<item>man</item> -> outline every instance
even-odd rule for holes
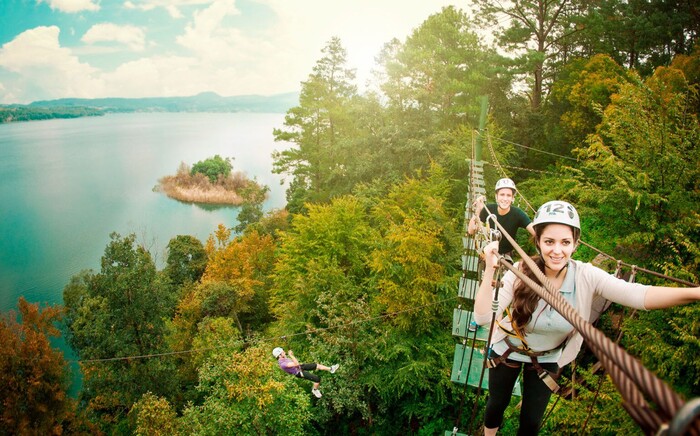
[[[518,228],[525,228],[531,235],[535,235],[532,223],[530,219],[524,211],[519,208],[512,205],[516,191],[515,183],[510,178],[502,178],[495,184],[495,195],[496,203],[487,204],[485,209],[482,195],[475,202],[475,213],[470,220],[468,226],[468,233],[473,236],[476,231],[478,226],[476,217],[478,216],[482,223],[486,222],[489,213],[495,215],[499,224],[504,228],[511,237],[515,239]],[[504,255],[512,264],[512,259],[513,245],[504,237],[502,237],[499,244],[499,254]]]
[[[288,373],[297,377],[313,381],[312,393],[318,398],[323,397],[319,389],[320,383],[320,377],[317,375],[307,371],[320,370],[325,370],[331,373],[335,373],[339,366],[338,363],[329,367],[321,364],[311,363],[300,364],[294,356],[292,350],[288,350],[289,356],[288,358],[281,347],[276,347],[272,352],[273,356],[276,358],[281,369]]]

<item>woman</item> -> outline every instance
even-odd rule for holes
[[[277,359],[279,367],[286,372],[297,377],[306,379],[313,382],[311,393],[318,398],[322,397],[319,387],[321,380],[319,376],[308,371],[319,370],[328,371],[333,374],[339,368],[339,364],[335,364],[329,367],[318,363],[308,363],[300,364],[293,354],[292,350],[288,350],[288,358],[282,347],[277,347],[272,350],[273,357]]]
[[[489,397],[485,412],[484,435],[495,435],[502,422],[503,414],[510,401],[512,390],[519,374],[523,369],[523,394],[518,435],[532,435],[537,433],[552,392],[559,388],[553,380],[564,366],[574,360],[584,340],[565,319],[509,270],[504,276],[498,298],[498,309],[492,337],[489,365]],[[533,221],[535,243],[538,253],[533,259],[552,285],[577,311],[585,319],[591,319],[594,298],[598,296],[629,307],[646,310],[664,308],[700,300],[700,288],[677,288],[640,285],[621,280],[590,264],[572,260],[571,256],[580,241],[580,222],[578,214],[573,206],[563,201],[550,201],[539,208]],[[498,242],[492,242],[484,248],[486,265],[481,284],[475,300],[475,320],[480,326],[491,322],[492,282],[498,262]],[[529,277],[539,282],[523,261],[515,265]]]

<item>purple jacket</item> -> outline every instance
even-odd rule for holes
[[[278,363],[281,369],[288,373],[292,375],[297,375],[300,371],[300,370],[299,366],[294,365],[294,361],[291,359],[287,358],[283,358],[278,360]],[[292,364],[291,366],[287,366],[288,364]]]

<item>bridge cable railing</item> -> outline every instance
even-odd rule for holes
[[[601,255],[609,259],[614,261],[620,265],[630,268],[634,268],[639,271],[653,276],[659,278],[688,286],[694,287],[699,285],[689,281],[674,277],[628,263],[620,260],[609,254],[604,252],[588,243],[580,239],[580,243]],[[504,177],[510,177],[503,168],[496,155],[495,150],[491,141],[492,135],[486,134],[486,142],[488,146],[491,157],[494,161],[493,166],[499,170],[500,174]],[[517,193],[532,213],[536,212],[536,210],[523,194],[516,188]],[[524,147],[526,146],[514,143],[500,138],[495,138],[501,141]],[[559,156],[564,158],[567,156]]]

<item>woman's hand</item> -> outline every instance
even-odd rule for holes
[[[499,259],[499,255],[498,251],[499,243],[498,241],[492,241],[484,247],[483,253],[484,255],[486,266],[488,268],[494,268],[498,265]]]
[[[480,195],[479,195],[474,202],[473,201],[472,207],[475,212],[475,215],[478,216],[483,208],[484,206],[484,200],[485,200],[484,196]]]
[[[485,260],[486,266],[483,272],[482,281],[474,301],[474,314],[485,319],[491,312],[491,306],[493,297],[493,282],[497,265],[499,260],[498,247],[498,241],[493,241],[486,245],[483,250],[483,255]]]

